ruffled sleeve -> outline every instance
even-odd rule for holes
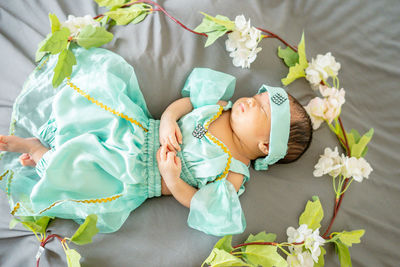
[[[193,228],[215,236],[222,236],[230,234],[238,234],[243,232],[246,227],[246,221],[240,203],[238,195],[233,185],[225,179],[207,184],[196,192],[191,201],[190,207],[190,211],[188,219],[188,225]]]
[[[227,101],[233,96],[236,80],[234,76],[206,68],[195,68],[188,77],[182,90],[182,97],[190,97],[193,108],[197,108],[206,105],[212,105],[217,104],[218,100],[223,100]]]

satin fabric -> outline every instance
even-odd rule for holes
[[[160,144],[158,139],[159,121],[154,119],[148,110],[132,67],[121,57],[107,50],[99,48],[85,49],[76,46],[73,51],[78,61],[69,81],[64,81],[56,90],[52,87],[51,80],[56,61],[56,56],[45,57],[28,79],[14,105],[13,114],[13,134],[23,137],[35,136],[51,149],[34,168],[20,166],[17,153],[5,153],[0,161],[0,174],[9,171],[0,182],[1,188],[7,192],[12,212],[20,216],[51,216],[72,219],[80,223],[91,213],[97,214],[100,232],[112,232],[118,230],[131,212],[149,198],[161,195],[161,179],[156,160],[156,152]],[[178,154],[182,161],[181,179],[199,189],[192,200],[188,220],[189,226],[212,235],[222,235],[244,232],[245,222],[238,197],[244,190],[244,184],[249,178],[248,166],[239,161],[233,159],[229,170],[242,173],[245,177],[238,195],[227,179],[212,182],[226,169],[228,156],[221,147],[205,136],[199,139],[192,134],[198,124],[204,125],[221,110],[217,100],[229,100],[233,95],[235,80],[233,76],[208,69],[194,69],[182,90],[182,95],[190,97],[194,110],[177,121],[183,136],[182,150]],[[230,101],[225,109],[232,106]]]

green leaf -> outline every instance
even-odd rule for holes
[[[16,218],[12,218],[12,219],[9,224],[9,229],[13,229],[17,224],[21,222],[22,221]]]
[[[202,33],[207,33],[215,31],[225,31],[226,29],[226,27],[218,24],[211,20],[206,17],[204,17],[200,25],[197,26],[194,30],[194,31]]]
[[[235,29],[235,23],[232,21],[227,17],[220,15],[215,16],[217,17],[213,17],[203,12],[199,12],[202,14],[208,19],[212,21],[216,24],[224,26],[227,31],[230,31]]]
[[[217,31],[211,32],[207,34],[208,36],[205,46],[206,47],[210,46],[212,44],[220,37],[224,35],[227,31],[228,30],[223,30],[225,31]]]
[[[355,230],[350,232],[344,231],[334,236],[338,239],[340,239],[341,242],[347,246],[351,248],[352,244],[359,243],[361,242],[360,239],[364,234],[365,232],[365,230],[361,229],[359,230]]]
[[[72,71],[72,67],[77,63],[74,55],[70,50],[66,49],[64,49],[60,54],[58,57],[58,61],[54,69],[54,74],[52,82],[53,86],[54,87],[58,87],[65,78],[71,75]]]
[[[317,196],[313,196],[313,201],[308,201],[307,203],[304,211],[301,215],[299,219],[299,225],[306,224],[310,229],[314,230],[321,227],[320,223],[323,217],[323,211],[322,206],[318,197]]]
[[[68,267],[80,267],[80,260],[81,256],[76,250],[72,249],[69,249],[65,250],[66,257],[67,259]]]
[[[105,27],[108,22],[109,19],[111,19],[107,16],[103,16],[102,18],[98,20],[100,24],[100,27]]]
[[[147,12],[144,12],[138,16],[131,21],[131,24],[135,24],[139,23],[145,19],[148,14]]]
[[[368,150],[368,146],[367,148],[366,146],[361,155],[361,157],[363,157],[367,154]]]
[[[305,48],[304,31],[303,31],[300,43],[299,42],[298,47],[299,63],[305,70],[308,66],[308,62],[306,56]]]
[[[314,267],[323,267],[324,265],[324,255],[326,254],[326,250],[321,246],[320,247],[321,253],[319,257],[318,258],[318,262],[314,264]]]
[[[63,27],[61,29],[51,34],[47,40],[40,49],[39,51],[42,52],[49,52],[52,54],[57,54],[64,50],[66,47],[67,49],[68,42],[68,38],[70,34],[69,28]]]
[[[358,158],[362,156],[364,154],[365,156],[366,152],[364,152],[364,151],[370,141],[371,140],[374,133],[374,129],[372,128],[360,138],[358,142],[351,147],[351,156]]]
[[[61,24],[59,20],[55,14],[51,13],[49,13],[49,17],[51,28],[51,32],[53,33],[59,30],[60,30],[61,26]]]
[[[261,245],[249,245],[241,249],[245,253],[245,257],[249,263],[251,263],[257,266],[259,265],[266,266],[287,266],[281,261],[281,257],[277,257],[277,246]],[[274,242],[276,239],[276,234],[270,233],[267,234],[265,231],[263,231],[255,235],[250,234],[246,241],[243,243],[260,242]]]
[[[43,232],[43,231],[42,227],[34,222],[28,221],[21,221],[22,224],[27,230],[32,231],[35,233],[39,233]]]
[[[295,66],[295,64],[299,62],[299,55],[289,47],[284,48],[286,49],[281,49],[280,45],[278,48],[278,57],[279,57],[284,60],[285,64],[289,67]]]
[[[48,40],[51,36],[51,34],[48,34],[47,37],[38,44],[38,48],[36,52],[35,59],[36,62],[40,61],[48,52],[45,52],[41,51],[41,50],[44,45]]]
[[[298,48],[299,62],[295,64],[296,65],[289,68],[289,72],[286,78],[284,78],[281,80],[284,85],[288,85],[289,84],[298,78],[307,76],[305,74],[305,70],[308,66],[308,63],[306,57],[305,49],[304,32],[303,32],[301,40],[298,46]]]
[[[244,251],[248,262],[256,266],[260,266],[259,265],[268,267],[271,266],[282,267],[286,267],[287,263],[285,259],[278,254],[276,246],[266,245],[247,245],[245,251]]]
[[[234,29],[234,22],[230,21],[229,18],[219,15],[218,14],[215,18],[206,14],[202,12],[199,13],[201,13],[205,16],[201,24],[197,26],[194,30],[195,31],[202,33],[206,33],[208,36],[205,46],[206,47],[207,47],[214,43],[218,38],[222,36],[227,32],[233,29]],[[233,27],[232,25],[233,22]]]
[[[248,264],[247,264],[240,259],[223,250],[217,249],[219,248],[214,248],[209,256],[204,262],[203,264],[205,263],[212,266],[212,267],[233,266],[252,266]]]
[[[111,18],[116,21],[117,25],[125,25],[131,22],[136,18],[142,15],[143,13],[147,15],[147,13],[149,9],[149,5],[143,4],[137,4],[133,5],[128,8],[119,8],[113,11],[109,11],[104,14],[108,16]],[[139,19],[135,21],[135,23],[139,23]],[[145,18],[141,17],[140,21],[144,19]]]
[[[104,7],[105,6],[110,8],[114,6],[121,6],[127,1],[125,0],[95,0],[95,1],[100,7]]]
[[[276,234],[270,233],[266,234],[266,233],[267,232],[263,231],[255,235],[250,234],[248,238],[245,242],[245,243],[256,242],[274,242],[276,239]]]
[[[91,25],[86,25],[81,31],[77,37],[77,44],[87,49],[93,47],[99,47],[109,42],[113,39],[113,34],[109,32],[104,28],[102,27],[94,27]]]
[[[96,227],[97,217],[95,214],[92,214],[87,216],[84,223],[82,224],[71,238],[71,241],[75,243],[75,244],[82,245],[92,242],[92,237],[98,233],[99,231],[100,230]]]
[[[297,63],[296,64],[294,67],[290,67],[289,70],[289,72],[286,78],[281,79],[282,84],[286,86],[287,85],[291,83],[295,80],[301,77],[306,77],[304,69],[304,67],[303,67]]]
[[[360,141],[361,137],[357,130],[353,129],[352,128],[350,132],[346,132],[346,134],[350,150],[350,151],[354,151],[352,149],[352,147]],[[368,148],[366,147],[363,152],[363,154],[366,149]],[[342,137],[343,139],[345,138],[343,137]]]
[[[39,232],[43,234],[45,233],[48,225],[51,219],[51,218],[47,216],[44,216],[42,217],[35,222],[38,225],[43,229],[40,231]]]
[[[222,249],[223,250],[227,252],[231,252],[233,249],[232,244],[231,246],[232,239],[232,235],[227,235],[222,238],[215,244],[214,248]]]
[[[350,267],[352,266],[350,254],[348,247],[344,244],[339,241],[335,241],[335,247],[336,251],[338,254],[341,266],[342,267]]]
[[[351,129],[350,133],[354,138],[355,143],[358,143],[361,137],[357,130],[353,129]]]

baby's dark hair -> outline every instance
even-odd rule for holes
[[[290,123],[290,131],[288,143],[288,148],[286,156],[276,163],[290,163],[295,161],[302,156],[311,144],[313,130],[310,116],[308,114],[302,105],[298,101],[298,100],[288,93],[290,104],[290,112],[291,116]]]

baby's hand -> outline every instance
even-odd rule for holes
[[[181,170],[181,161],[179,157],[177,157],[175,152],[167,149],[167,146],[161,146],[157,152],[156,159],[157,157],[158,167],[161,175],[167,184],[171,179],[175,179],[180,176]]]
[[[159,139],[160,143],[162,146],[166,146],[171,150],[176,150],[180,151],[181,149],[178,143],[182,144],[182,135],[179,127],[176,121],[167,117],[162,117],[160,122],[159,135]]]

